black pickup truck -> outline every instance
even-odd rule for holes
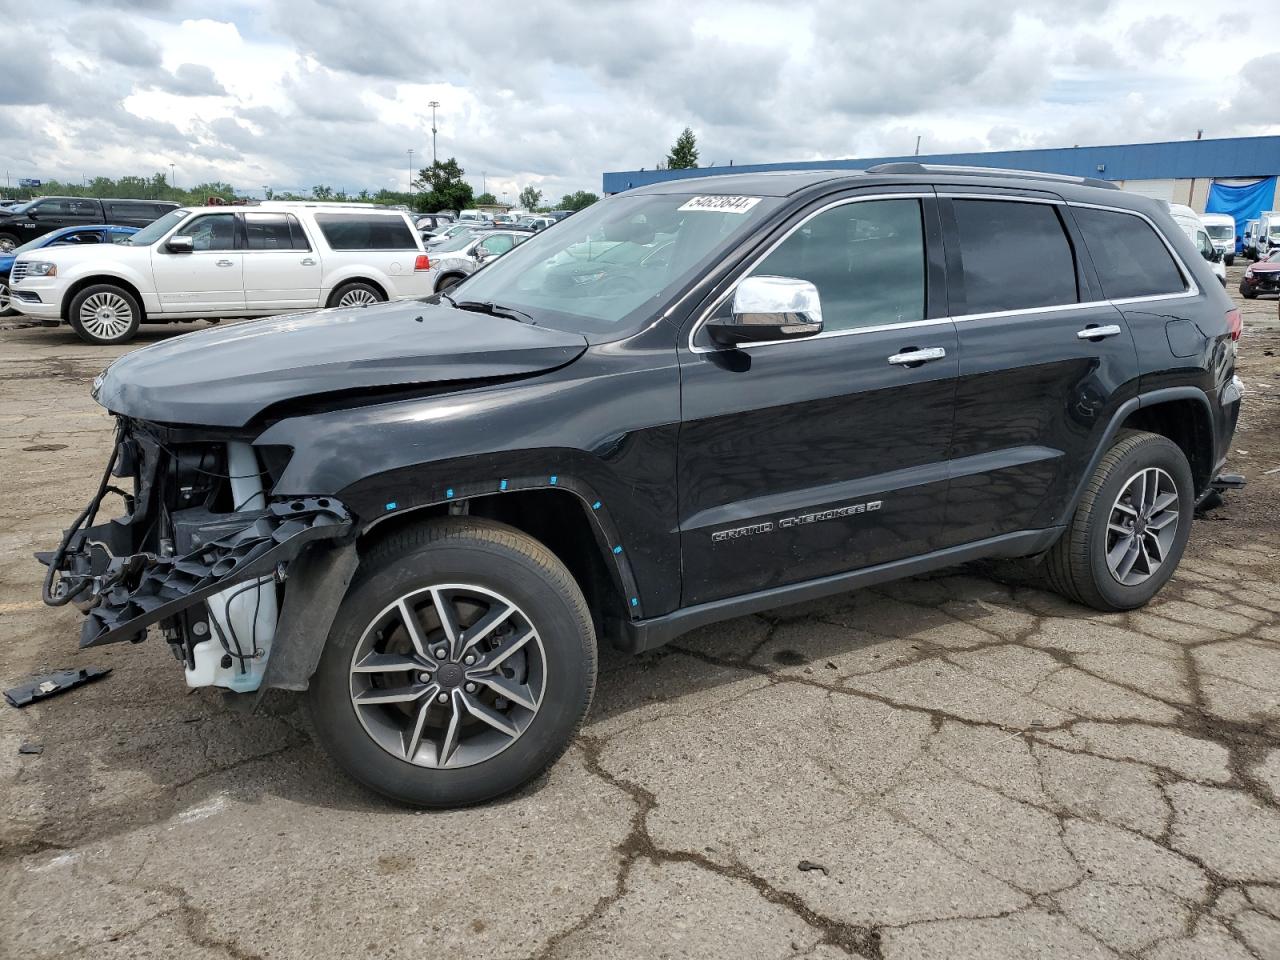
[[[1163,204],[1082,179],[908,164],[851,172],[813,171],[672,181],[602,200],[432,298],[241,323],[161,342],[119,358],[94,382],[95,399],[118,418],[114,452],[95,495],[46,562],[45,602],[83,608],[82,645],[141,639],[156,624],[194,687],[306,689],[318,738],[355,779],[404,803],[456,806],[511,791],[554,761],[567,746],[592,701],[598,639],[644,651],[703,624],[987,557],[1032,558],[1055,590],[1095,610],[1120,611],[1144,605],[1172,576],[1190,536],[1195,505],[1218,489],[1243,392],[1233,372],[1242,317]],[[99,504],[123,488],[124,516],[102,523]]]
[[[146,200],[123,200],[74,197],[41,197],[36,199],[6,207],[0,207],[0,252],[8,252],[36,237],[64,227],[109,224],[138,227],[143,227],[177,207],[177,203]]]

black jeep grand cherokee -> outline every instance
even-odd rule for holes
[[[98,378],[94,395],[119,421],[115,452],[91,503],[47,562],[46,601],[78,603],[86,612],[82,645],[139,639],[156,623],[194,686],[307,689],[318,735],[341,765],[364,784],[409,804],[451,805],[482,801],[523,784],[563,752],[592,701],[598,637],[638,652],[713,621],[984,557],[1041,557],[1052,586],[1096,610],[1140,607],[1171,577],[1190,535],[1194,505],[1213,488],[1236,422],[1241,392],[1233,370],[1241,317],[1162,204],[1068,177],[896,164],[865,171],[743,175],[664,183],[601,201],[432,299],[269,319],[194,333],[127,354]],[[107,492],[124,493],[124,517],[94,524]]]

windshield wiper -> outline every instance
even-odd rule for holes
[[[506,318],[537,325],[533,317],[527,313],[512,307],[498,304],[491,301],[455,301],[449,297],[450,302],[459,309],[468,310]]]

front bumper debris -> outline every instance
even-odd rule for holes
[[[143,638],[147,627],[238,583],[273,575],[279,564],[293,560],[309,543],[346,537],[353,527],[347,508],[331,497],[296,499],[271,503],[266,509],[228,514],[205,514],[205,522],[194,524],[185,531],[193,548],[182,556],[164,556],[148,552],[116,556],[111,543],[120,539],[121,527],[114,521],[79,530],[72,537],[58,563],[60,597],[68,595],[86,614],[79,645],[86,647]],[[36,555],[45,565],[53,561],[56,553]]]
[[[20,708],[101,678],[110,673],[112,668],[87,667],[87,668],[61,670],[37,677],[27,683],[5,690],[4,697],[11,706]]]

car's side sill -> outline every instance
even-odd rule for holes
[[[713,601],[678,610],[663,616],[616,625],[615,644],[622,649],[637,653],[660,646],[697,627],[794,603],[813,600],[982,558],[1029,556],[1047,550],[1063,532],[1063,526],[1039,530],[1019,531],[934,551],[927,554],[808,581],[780,586],[745,595]]]

